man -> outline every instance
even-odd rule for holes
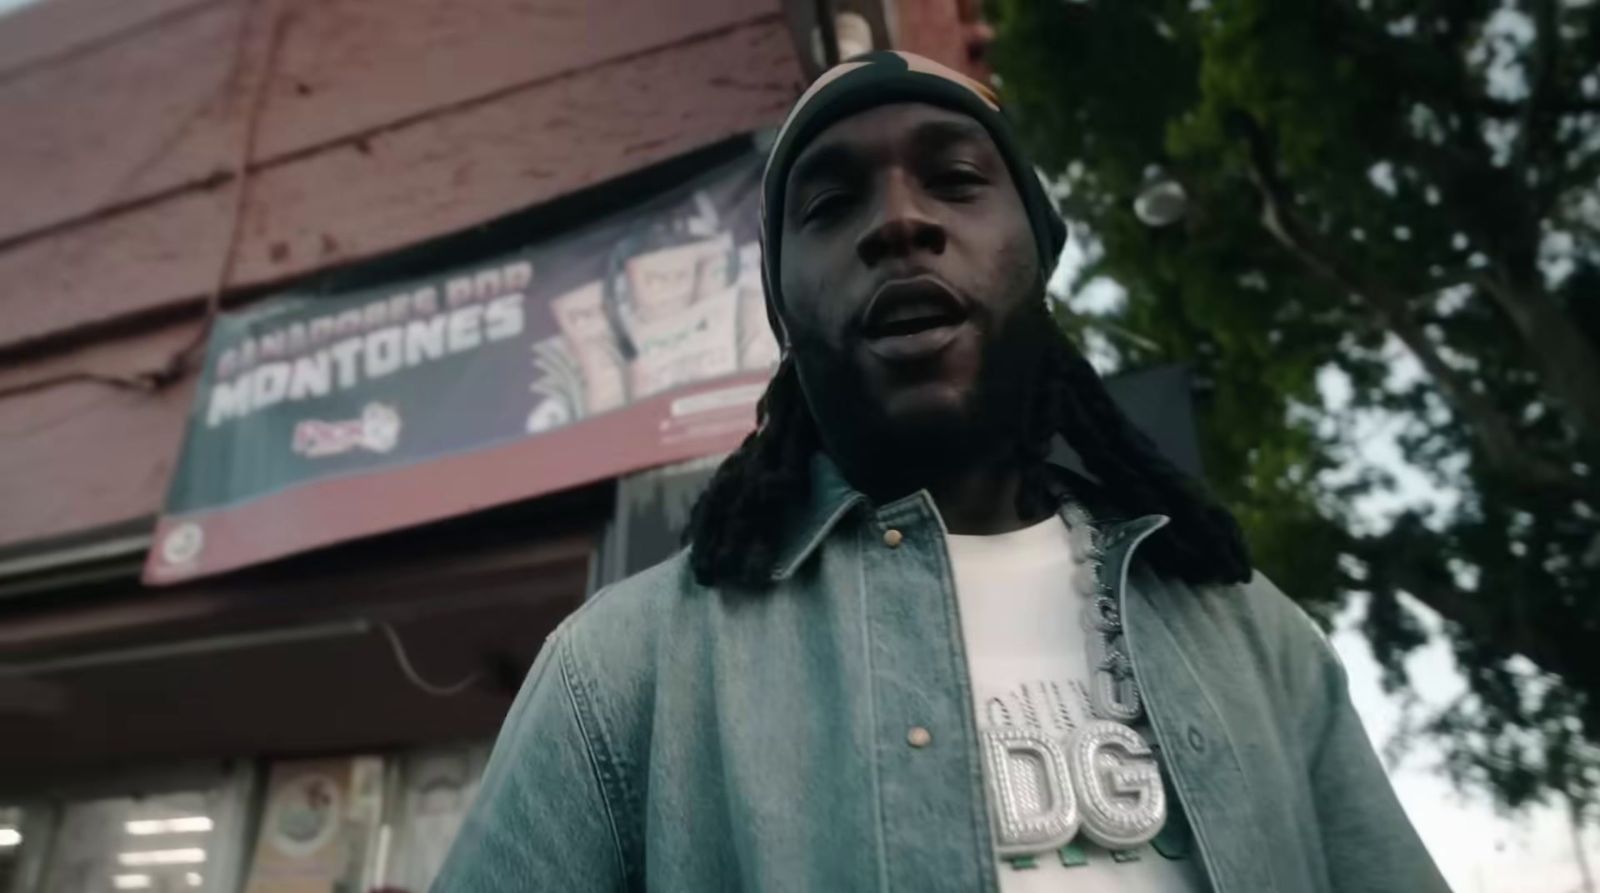
[[[1349,702],[1342,669],[1319,631],[1250,566],[1236,523],[1163,459],[1113,406],[1096,374],[1047,316],[1043,287],[1065,233],[988,90],[959,74],[908,54],[878,53],[832,68],[798,102],[772,150],[763,191],[764,264],[770,317],[785,354],[759,409],[760,428],[723,464],[694,513],[687,552],[599,594],[550,637],[508,718],[477,800],[435,891],[574,890],[1434,891],[1445,887],[1397,803]],[[1058,470],[1045,461],[1059,438],[1078,455],[1084,476]]]

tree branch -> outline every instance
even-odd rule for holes
[[[1563,413],[1581,439],[1600,451],[1600,355],[1582,331],[1550,297],[1541,291],[1517,287],[1498,276],[1481,275],[1478,284],[1494,300],[1520,334],[1545,385],[1563,406]]]
[[[1520,654],[1546,672],[1556,674],[1578,690],[1593,691],[1600,686],[1600,663],[1593,659],[1592,626],[1581,608],[1500,593],[1493,595],[1460,589],[1438,555],[1439,544],[1417,515],[1407,514],[1398,519],[1388,534],[1354,541],[1351,551],[1369,566],[1371,578],[1389,591],[1403,591],[1458,627],[1467,639],[1490,647],[1499,654]],[[1588,716],[1600,722],[1600,702],[1589,703]]]
[[[1542,155],[1555,128],[1539,126],[1539,120],[1554,100],[1555,77],[1560,41],[1556,33],[1556,20],[1555,0],[1537,0],[1531,18],[1534,24],[1534,36],[1528,60],[1529,95],[1521,105],[1518,130],[1508,167],[1514,171],[1527,171],[1530,176],[1538,176],[1538,169],[1546,159]]]
[[[1410,350],[1448,402],[1467,423],[1484,455],[1495,468],[1514,479],[1533,486],[1594,490],[1596,484],[1562,465],[1524,451],[1512,423],[1484,395],[1475,392],[1463,376],[1447,364],[1422,327],[1409,313],[1408,296],[1342,259],[1334,249],[1298,221],[1288,199],[1288,188],[1277,178],[1274,152],[1257,122],[1240,113],[1229,121],[1246,143],[1249,176],[1263,199],[1261,222],[1266,230],[1307,268],[1354,297],[1365,302],[1383,324]]]
[[[1479,97],[1465,102],[1466,106],[1487,116],[1502,119],[1519,119],[1525,114],[1527,102],[1503,100],[1490,97]],[[1591,100],[1580,97],[1570,97],[1549,102],[1544,105],[1546,110],[1559,114],[1579,114],[1600,112],[1600,100]]]
[[[1406,306],[1413,306],[1417,300],[1431,298],[1450,288],[1468,284],[1486,295],[1506,316],[1520,335],[1545,386],[1556,399],[1553,408],[1566,419],[1579,438],[1595,449],[1600,449],[1600,376],[1600,355],[1579,327],[1573,324],[1565,311],[1541,289],[1516,287],[1504,279],[1482,270],[1464,270],[1447,275],[1418,295]],[[1443,322],[1430,312],[1416,315],[1419,322]]]

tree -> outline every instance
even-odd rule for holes
[[[1392,689],[1406,685],[1404,658],[1425,639],[1414,604],[1437,611],[1469,687],[1460,700],[1416,726],[1441,740],[1457,781],[1484,784],[1508,807],[1559,796],[1586,810],[1600,783],[1600,252],[1600,3],[1571,0],[1088,0],[992,0],[989,13],[999,32],[989,57],[1034,156],[1058,184],[1064,209],[1089,246],[1090,262],[1068,291],[1117,282],[1126,298],[1106,315],[1067,314],[1065,325],[1109,338],[1119,364],[1184,360],[1206,386],[1200,408],[1207,477],[1244,523],[1261,567],[1322,619],[1357,593],[1364,626]],[[1373,520],[1373,496],[1395,490],[1394,470],[1366,459],[1357,436],[1377,419],[1393,426],[1405,461],[1454,497]],[[1178,183],[1188,198],[1183,219],[1166,227],[1140,223],[1133,202],[1154,182]]]

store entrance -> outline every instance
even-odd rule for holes
[[[0,893],[160,890],[272,893],[427,889],[470,801],[496,732],[546,636],[582,601],[589,585],[596,539],[613,505],[609,485],[333,549],[220,579],[174,589],[86,591],[34,600],[34,610],[9,612],[0,630],[0,835]]]

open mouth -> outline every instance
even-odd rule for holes
[[[879,287],[867,305],[860,327],[866,348],[884,362],[899,364],[922,364],[931,360],[947,348],[965,328],[969,315],[968,307],[948,287],[931,275],[921,275],[912,278],[892,280]]]
[[[940,327],[958,324],[964,317],[958,314],[943,312],[920,312],[916,315],[885,321],[868,326],[864,331],[865,336],[874,339],[879,338],[910,335]]]
[[[868,305],[861,328],[864,337],[870,340],[914,335],[934,329],[958,325],[967,319],[966,308],[946,287],[931,277],[919,277],[911,279],[891,281],[879,288]]]

